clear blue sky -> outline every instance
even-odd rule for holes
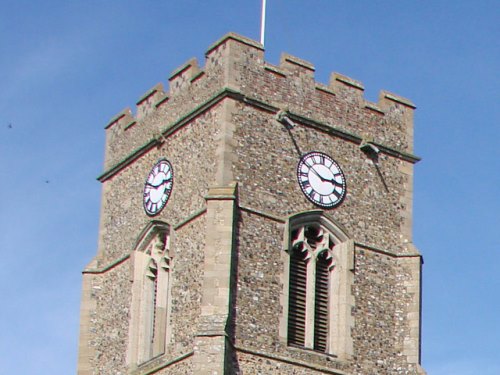
[[[259,40],[260,0],[162,1],[89,0],[73,1],[0,0],[0,247],[2,258],[0,265],[0,374],[65,375],[76,372],[81,271],[96,253],[101,185],[94,179],[103,171],[104,127],[110,118],[127,106],[134,106],[138,98],[157,82],[165,82],[174,69],[195,55],[203,66],[203,56],[208,46],[230,30]],[[423,365],[431,375],[500,375],[500,240],[500,117],[499,113],[500,61],[500,3],[496,1],[406,1],[268,0],[266,61],[277,64],[282,51],[312,62],[316,67],[316,80],[325,83],[333,70],[364,82],[367,98],[376,102],[379,90],[385,89],[411,99],[418,106],[415,119],[415,153],[424,159],[416,167],[414,214],[414,241],[424,255],[423,312]]]

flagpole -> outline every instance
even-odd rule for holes
[[[266,7],[266,0],[262,0],[262,5],[261,24],[261,34],[260,43],[264,46],[265,25]]]

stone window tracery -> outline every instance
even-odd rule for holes
[[[352,284],[353,254],[353,243],[342,230],[320,211],[315,211],[292,216],[288,223],[288,238],[285,242],[287,253],[284,288],[283,299],[283,314],[280,324],[280,335],[285,338],[287,345],[313,350],[342,357],[350,356],[352,350],[350,310],[352,303],[350,288]]]
[[[291,239],[289,309],[288,336],[288,344],[293,346],[310,347],[315,350],[325,352],[327,348],[327,340],[329,331],[328,320],[329,302],[330,298],[329,293],[330,275],[334,268],[333,255],[334,242],[331,235],[326,229],[315,223],[298,227],[292,231]],[[308,328],[308,321],[313,320]]]
[[[169,310],[168,296],[169,292],[171,259],[169,253],[170,243],[169,226],[155,222],[147,228],[139,238],[136,248],[132,253],[132,304],[128,356],[128,364],[136,366],[164,353],[168,329],[167,325]]]

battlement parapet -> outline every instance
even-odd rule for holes
[[[364,99],[364,87],[361,82],[338,73],[332,73],[328,85],[315,81],[315,68],[312,63],[283,52],[278,66],[264,61],[264,48],[259,42],[230,32],[210,46],[205,54],[205,64],[201,68],[194,57],[172,72],[168,79],[169,87],[165,91],[161,82],[149,90],[138,100],[135,117],[130,109],[120,112],[106,127],[108,143],[108,152],[105,163],[105,169],[117,163],[138,147],[151,141],[178,119],[186,116],[221,91],[228,89],[241,94],[241,96],[267,103],[270,108],[286,109],[303,116],[361,136],[378,137],[376,141],[407,152],[412,152],[413,136],[412,112],[415,106],[410,100],[382,90],[377,104]]]

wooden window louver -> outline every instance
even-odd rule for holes
[[[306,254],[295,248],[292,252],[290,260],[290,276],[289,305],[288,330],[288,345],[297,346],[303,347],[305,343],[305,335],[306,299],[307,271],[307,263],[305,258]]]
[[[327,348],[328,328],[329,280],[329,270],[331,259],[328,259],[328,253],[325,251],[318,256],[316,263],[315,295],[314,330],[314,350],[325,352]]]
[[[148,271],[147,276],[150,281],[151,303],[150,310],[151,308],[151,332],[150,341],[152,344],[155,340],[156,329],[157,311],[158,286],[158,270],[155,260],[151,260]]]

